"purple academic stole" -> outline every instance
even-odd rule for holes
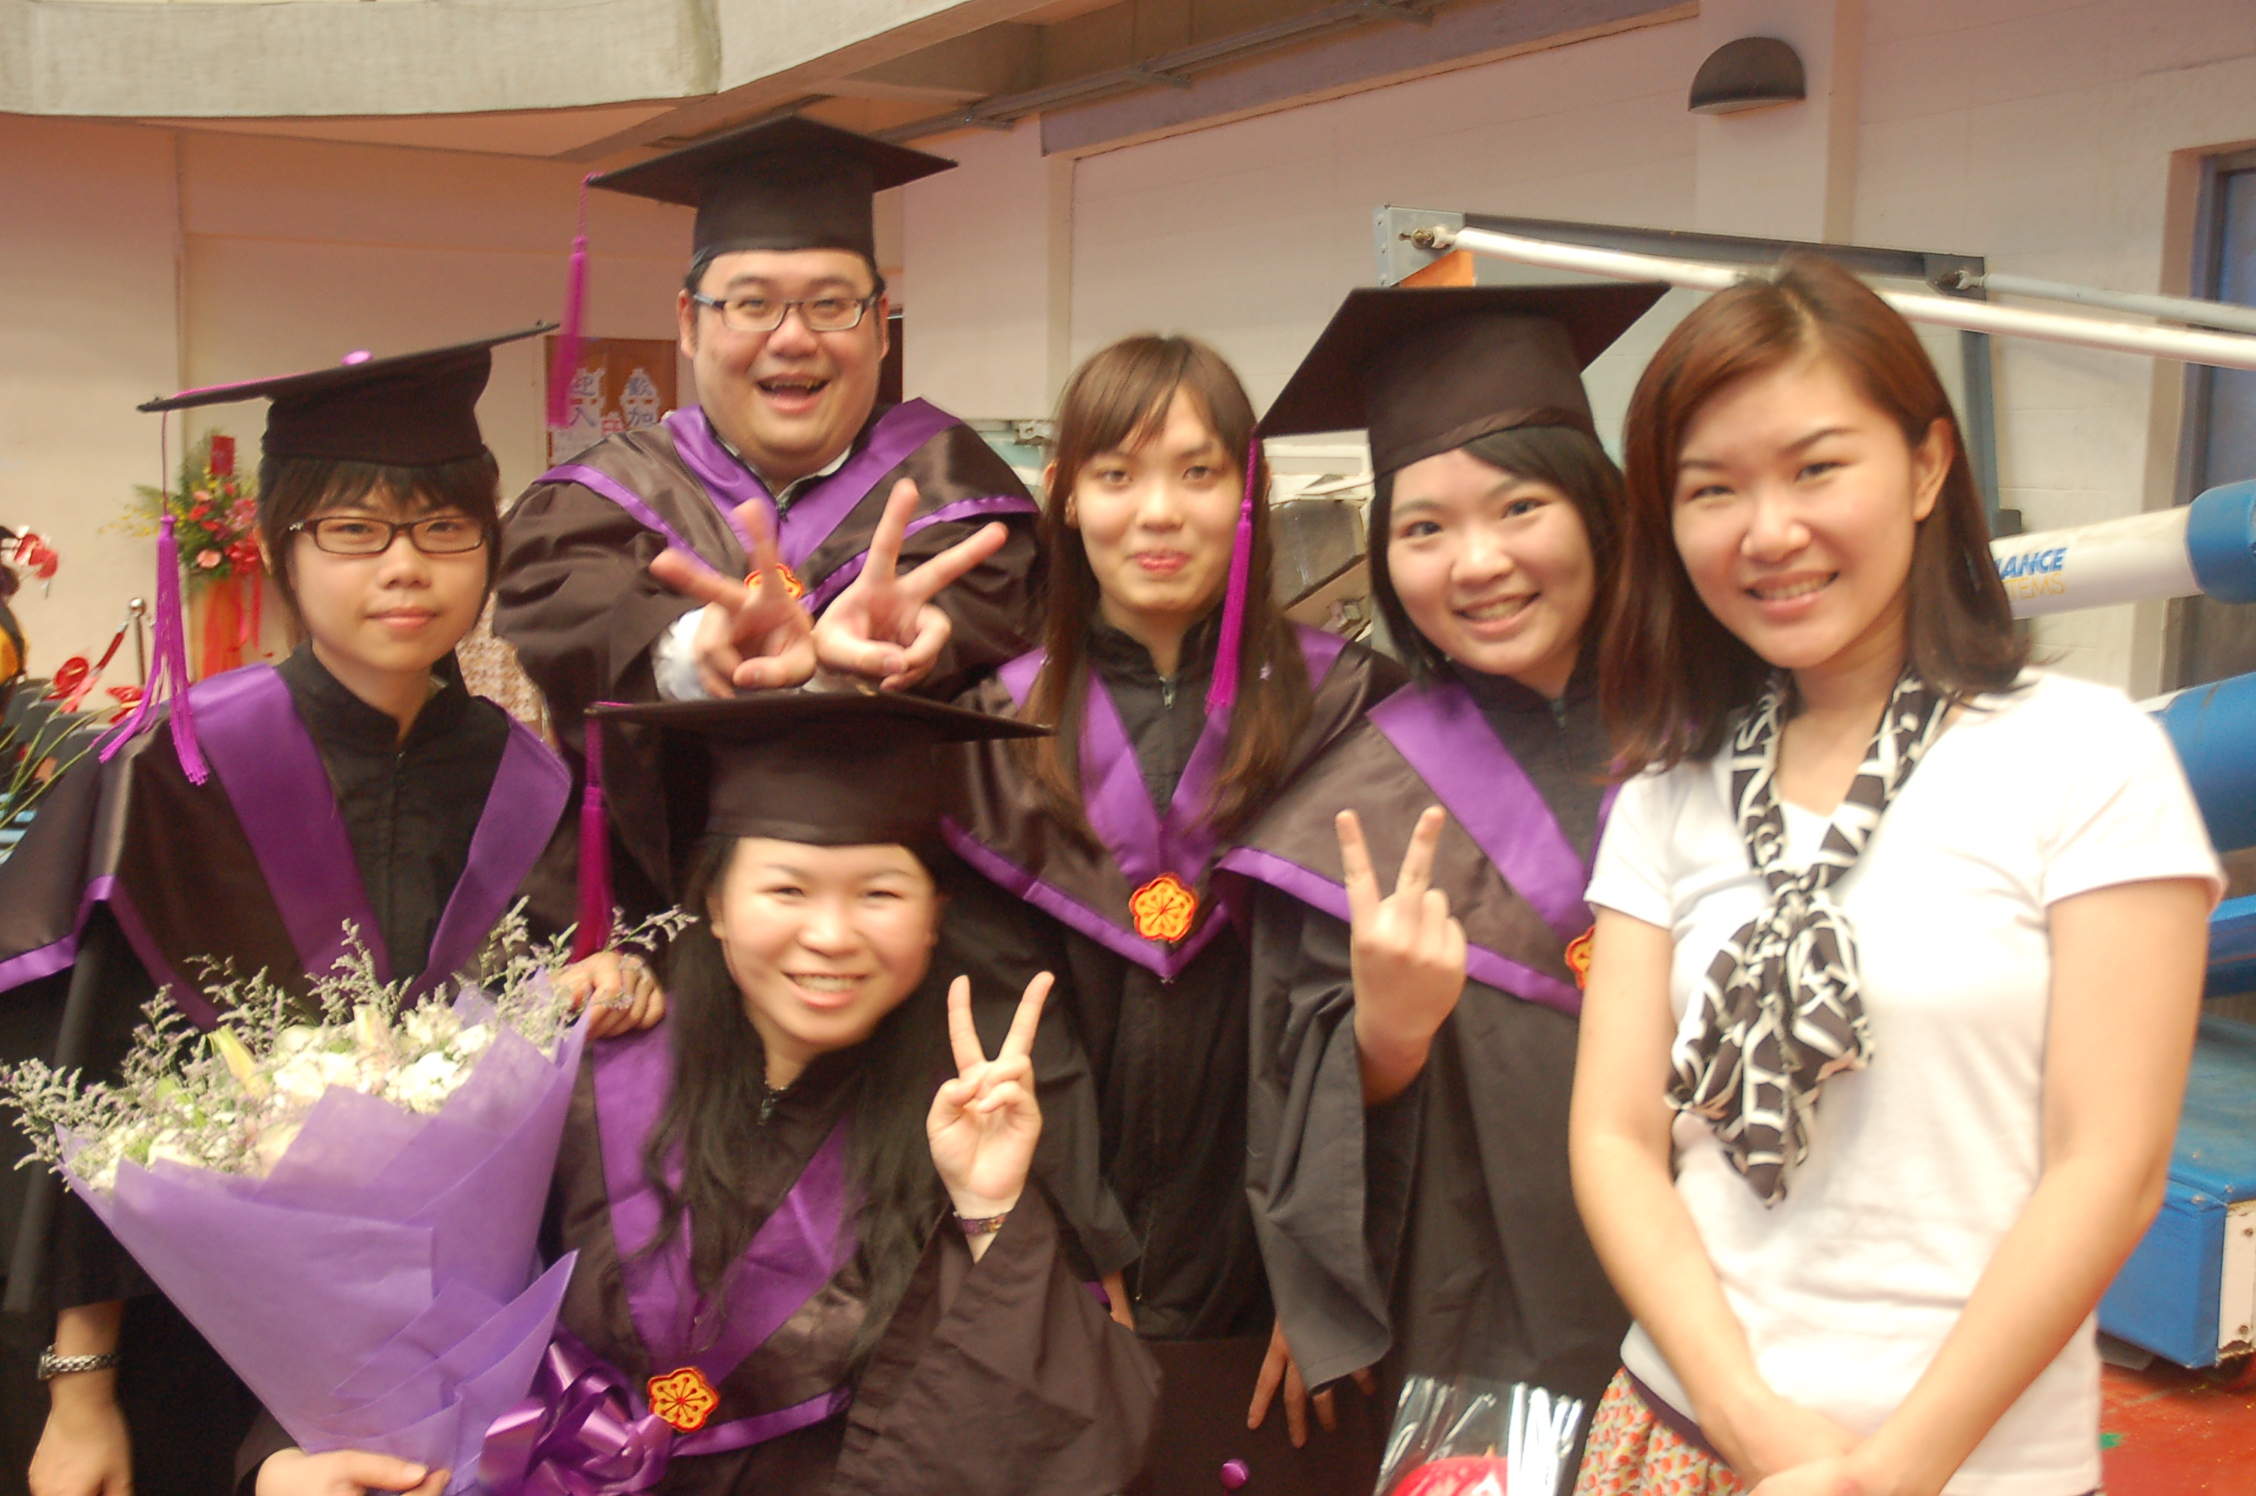
[[[319,978],[346,955],[344,925],[353,924],[383,981],[394,975],[326,769],[278,671],[256,664],[218,675],[192,688],[199,740],[219,783],[211,788],[226,794],[305,972]],[[549,842],[569,795],[569,771],[537,737],[515,722],[471,840],[466,864],[442,913],[425,967],[410,989],[410,1000],[434,990],[477,954]],[[120,878],[104,878],[89,889],[89,898],[106,898],[152,979],[171,988],[174,1001],[198,1024],[209,1028],[217,1014],[151,938]]]
[[[994,882],[1098,942],[1170,981],[1202,950],[1222,924],[1219,908],[1202,908],[1203,892],[1218,841],[1206,815],[1226,748],[1230,717],[1208,716],[1163,817],[1155,811],[1122,719],[1098,674],[1090,672],[1080,739],[1080,784],[1088,823],[1133,890],[1125,909],[1097,911],[977,841],[952,818],[942,828],[952,848]],[[1342,638],[1303,626],[1296,631],[1311,682],[1321,681],[1344,648]],[[1008,663],[997,673],[1016,703],[1023,703],[1042,667],[1045,653],[1039,649]]]
[[[961,422],[921,399],[891,407],[873,426],[868,441],[836,471],[803,493],[781,517],[778,547],[796,591],[807,562],[884,478],[930,440]],[[771,526],[777,523],[774,500],[759,479],[723,445],[700,408],[692,406],[669,413],[664,420],[679,459],[688,467],[749,554],[752,542],[734,514],[741,504],[757,501],[765,507]],[[605,496],[687,555],[697,555],[646,500],[615,478],[585,463],[569,463],[550,470],[538,481],[577,483]],[[909,522],[907,535],[937,524],[979,516],[1036,512],[1036,506],[1023,495],[1005,494],[961,498]],[[801,593],[810,612],[819,614],[862,570],[867,553],[848,560]]]
[[[1537,788],[1488,725],[1468,691],[1453,682],[1399,692],[1370,711],[1369,720],[1420,777],[1518,895],[1571,947],[1586,937],[1594,918],[1583,897],[1592,869],[1574,849]],[[1344,921],[1350,917],[1344,886],[1271,852],[1241,847],[1224,859],[1227,869],[1264,881]],[[1466,971],[1477,981],[1571,1014],[1581,1011],[1581,989],[1487,947],[1469,946]],[[1617,792],[1609,789],[1602,801],[1592,845],[1601,837]]]
[[[594,1046],[594,1086],[605,1183],[613,1232],[635,1329],[648,1351],[652,1374],[642,1390],[646,1405],[678,1431],[672,1453],[692,1456],[743,1448],[831,1417],[851,1400],[844,1385],[793,1406],[717,1425],[705,1423],[725,1379],[830,1282],[849,1260],[858,1245],[846,1224],[851,1192],[846,1176],[847,1121],[834,1128],[726,1276],[716,1321],[694,1286],[688,1222],[661,1251],[647,1251],[664,1224],[661,1199],[643,1168],[644,1150],[668,1099],[672,1077],[669,1029],[663,1024],[639,1034]]]

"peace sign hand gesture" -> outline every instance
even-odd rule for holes
[[[958,1077],[939,1086],[928,1115],[927,1132],[933,1159],[960,1217],[977,1218],[1004,1214],[1013,1208],[1023,1190],[1041,1128],[1029,1052],[1053,978],[1045,971],[1029,982],[996,1058],[987,1060],[971,1018],[969,980],[959,975],[950,986],[948,997],[949,1031]]]
[[[873,679],[885,690],[908,690],[930,672],[951,635],[950,620],[930,599],[992,556],[1008,539],[1008,528],[996,522],[903,574],[897,574],[900,550],[920,497],[914,482],[905,478],[895,484],[872,538],[863,569],[824,611],[814,627],[814,654],[824,671]]]
[[[1352,810],[1340,812],[1336,822],[1351,916],[1351,963],[1355,1002],[1355,1030],[1361,1054],[1366,1105],[1375,1104],[1400,1093],[1420,1071],[1433,1035],[1457,1005],[1464,984],[1467,944],[1462,925],[1450,915],[1446,894],[1428,884],[1446,814],[1438,805],[1422,813],[1400,867],[1395,892],[1382,899],[1358,818]]]
[[[721,575],[694,555],[669,547],[649,563],[652,575],[675,591],[706,603],[691,644],[700,684],[709,696],[729,697],[741,689],[790,688],[804,684],[814,673],[816,658],[807,612],[785,583],[785,572],[763,503],[755,498],[735,510],[741,533],[748,535],[756,588]]]

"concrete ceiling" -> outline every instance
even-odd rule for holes
[[[1369,57],[1373,76],[1398,70],[1406,38],[1467,28],[1466,17],[1507,17],[1514,36],[1571,35],[1595,0],[819,0],[583,0],[564,8],[506,0],[425,0],[417,5],[284,0],[263,4],[118,4],[111,0],[0,0],[0,110],[132,118],[194,128],[617,164],[783,110],[797,110],[852,129],[910,139],[1150,93],[1169,130],[1195,124],[1216,84],[1257,65],[1286,79],[1261,95],[1290,98],[1294,54],[1325,50],[1327,89]],[[1658,0],[1602,0],[1608,13],[1658,9]],[[1444,66],[1479,60],[1442,47]]]

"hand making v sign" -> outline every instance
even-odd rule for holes
[[[994,522],[906,573],[897,575],[900,551],[920,497],[913,480],[896,482],[868,548],[864,567],[815,622],[813,639],[816,658],[823,671],[875,679],[883,690],[908,690],[932,670],[952,635],[948,615],[931,602],[938,593],[992,556],[1008,540],[1008,527]]]
[[[1447,814],[1438,806],[1430,806],[1420,817],[1400,866],[1395,892],[1382,899],[1360,823],[1353,811],[1341,811],[1336,821],[1351,917],[1351,958],[1356,1034],[1361,1058],[1366,1106],[1388,1100],[1409,1086],[1423,1066],[1433,1036],[1457,1004],[1465,981],[1467,942],[1462,925],[1451,916],[1446,893],[1430,886],[1430,874]]]
[[[951,984],[948,996],[949,1033],[958,1076],[939,1087],[927,1117],[927,1132],[933,1160],[959,1216],[967,1221],[999,1217],[1014,1209],[1024,1188],[1041,1128],[1030,1050],[1053,978],[1046,972],[1037,974],[1028,985],[995,1059],[987,1059],[971,1018],[969,980],[959,975]],[[992,1236],[983,1233],[968,1238],[976,1261]]]
[[[817,662],[811,622],[804,607],[790,589],[763,501],[754,499],[736,508],[739,532],[748,537],[756,587],[724,576],[696,555],[669,547],[649,563],[651,574],[673,590],[706,603],[692,643],[699,683],[710,697],[728,697],[740,690],[800,686],[812,677]]]

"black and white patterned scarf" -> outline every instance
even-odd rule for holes
[[[1778,749],[1791,692],[1790,677],[1779,673],[1736,731],[1730,749],[1731,790],[1739,827],[1753,864],[1769,887],[1765,909],[1723,944],[1703,980],[1695,1028],[1675,1045],[1671,1105],[1710,1121],[1730,1160],[1768,1206],[1786,1197],[1786,1171],[1805,1157],[1819,1087],[1832,1073],[1865,1067],[1873,1057],[1853,931],[1828,891],[1857,861],[1888,806],[1939,733],[1949,704],[1907,669],[1894,690],[1861,766],[1810,866],[1797,874],[1782,866],[1787,834],[1775,787]]]

